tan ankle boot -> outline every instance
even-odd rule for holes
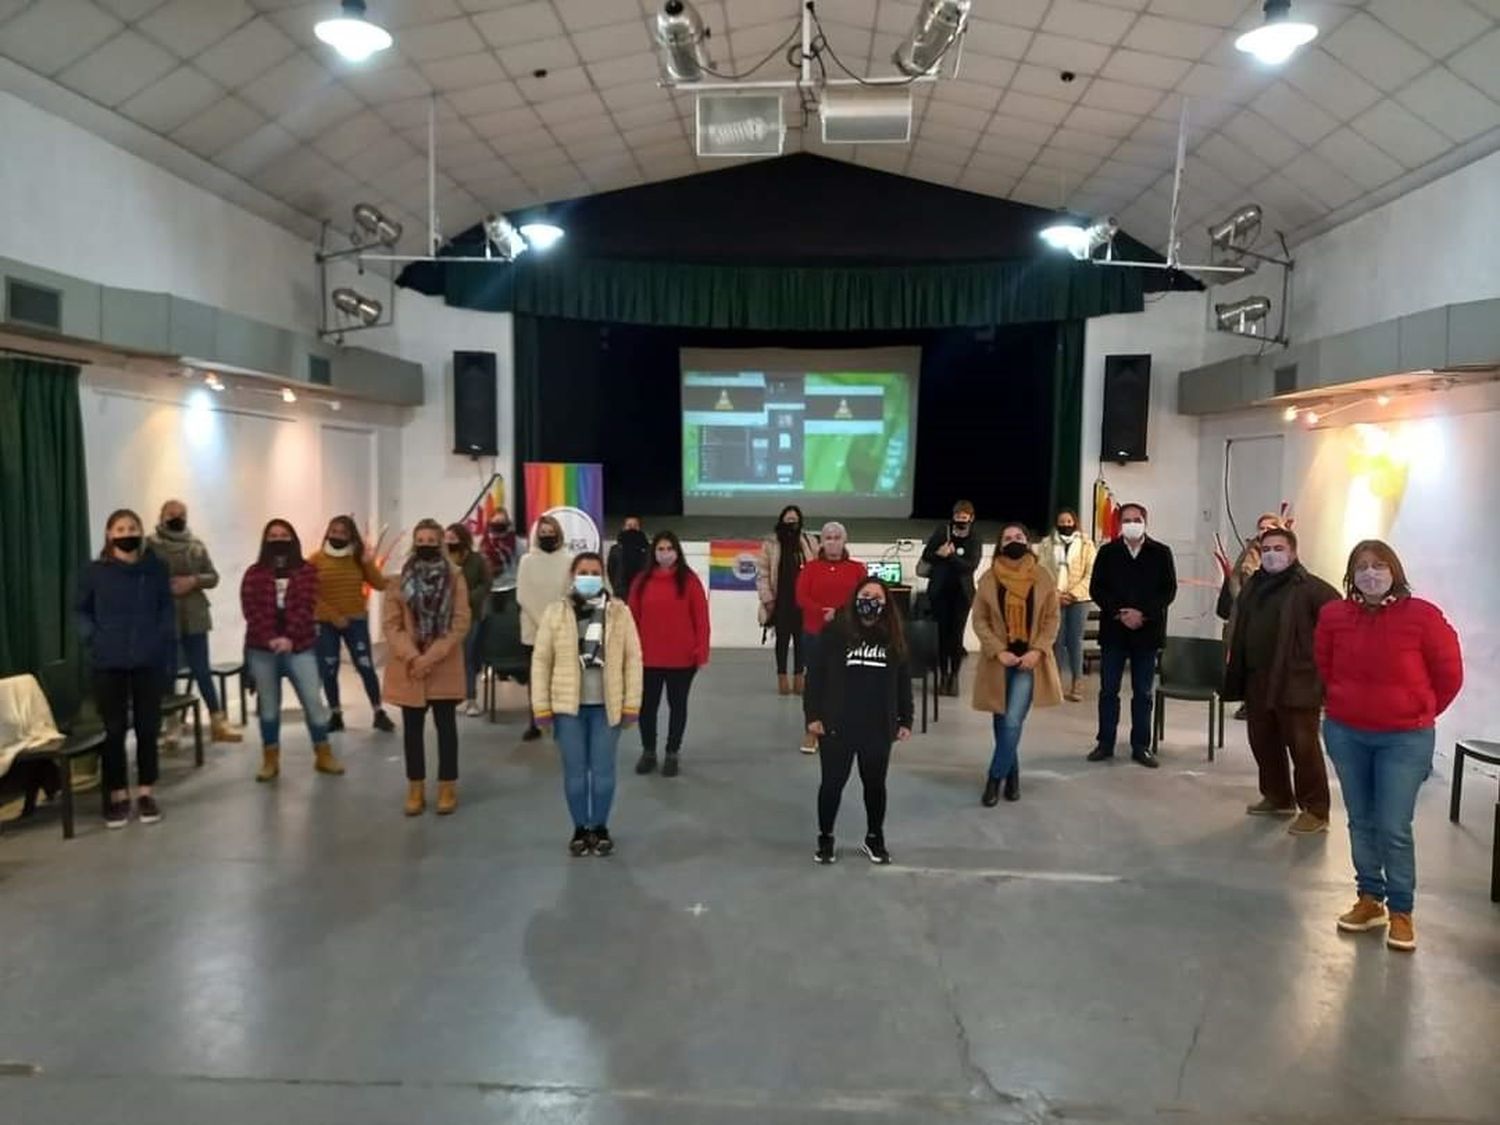
[[[229,725],[227,714],[223,712],[211,714],[211,741],[215,743],[239,743],[243,741],[243,734]]]
[[[439,781],[435,810],[437,815],[448,815],[453,813],[457,808],[456,781]]]
[[[342,775],[345,771],[345,767],[334,754],[329,744],[324,742],[315,744],[315,768],[317,772],[332,775]]]
[[[425,781],[408,781],[408,791],[404,807],[404,814],[409,817],[421,815],[425,809]]]
[[[268,782],[274,780],[279,776],[280,760],[280,754],[279,747],[275,745],[265,745],[263,749],[263,764],[256,776],[257,782]]]
[[[786,696],[792,694],[792,685],[789,676],[785,674],[779,674],[777,678],[778,680],[778,693],[782,696]]]
[[[795,694],[799,696],[803,695],[805,690],[806,678],[804,673],[796,673],[793,686]]]

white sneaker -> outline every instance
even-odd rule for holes
[[[465,717],[480,717],[483,713],[477,702],[471,699],[467,701],[464,711]]]

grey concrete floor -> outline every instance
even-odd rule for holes
[[[169,760],[162,825],[108,833],[93,818],[65,845],[51,812],[0,839],[0,1122],[51,1125],[105,1119],[154,1124],[512,1122],[591,1125],[780,1122],[1494,1122],[1500,1119],[1500,909],[1486,901],[1493,781],[1471,778],[1463,827],[1446,823],[1446,763],[1423,792],[1419,813],[1419,952],[1392,955],[1378,936],[1340,937],[1332,920],[1353,899],[1346,833],[1294,840],[1279,822],[1244,817],[1254,783],[1239,723],[1216,765],[1205,763],[1199,707],[1173,706],[1162,770],[1085,764],[1092,704],[1035,711],[1023,744],[1023,801],[986,811],[977,803],[989,721],[948,700],[942,723],[897,751],[887,835],[898,866],[874,870],[856,850],[864,826],[856,779],[846,795],[838,867],[811,863],[817,761],[798,754],[796,703],[774,697],[765,655],[724,653],[697,683],[683,777],[634,777],[635,736],[623,741],[614,859],[571,860],[554,747],[522,743],[519,695],[499,725],[462,719],[462,807],[454,818],[404,820],[398,739],[357,729],[338,737],[350,771],[341,779],[314,776],[304,736],[290,725],[283,779],[273,787],[253,783],[258,748],[214,748],[203,771]]]

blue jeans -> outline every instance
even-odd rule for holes
[[[1006,701],[1006,711],[992,715],[995,746],[989,769],[989,776],[994,779],[1004,779],[1018,764],[1018,750],[1024,723],[1032,704],[1034,689],[1034,672],[1015,667],[1004,668]]]
[[[1155,648],[1128,648],[1116,645],[1101,646],[1101,675],[1096,744],[1111,753],[1115,748],[1120,711],[1119,695],[1126,665],[1130,667],[1132,688],[1130,744],[1133,754],[1150,749],[1154,678],[1158,653]]]
[[[379,680],[374,667],[368,619],[363,617],[351,617],[342,629],[324,621],[317,624],[316,651],[323,689],[329,707],[336,712],[341,709],[338,675],[340,666],[340,641],[347,647],[353,665],[360,677],[372,707],[378,711],[381,707],[381,693]]]
[[[575,827],[607,827],[616,785],[616,751],[621,728],[609,726],[606,709],[603,705],[584,705],[576,715],[557,714],[554,719],[555,733],[562,757],[565,797]]]
[[[1325,717],[1323,731],[1327,751],[1335,766],[1348,815],[1357,891],[1385,901],[1391,912],[1409,913],[1413,910],[1416,870],[1412,824],[1417,792],[1431,770],[1435,740],[1435,728],[1396,732],[1366,732]]]
[[[163,680],[164,691],[173,692],[179,676],[179,669],[184,668],[189,670],[203,702],[211,714],[217,714],[222,709],[212,674],[208,633],[179,634],[175,651],[170,654],[172,664]]]
[[[278,654],[268,650],[248,649],[246,655],[249,668],[257,693],[257,709],[263,744],[270,746],[279,745],[281,705],[281,681],[283,676],[290,680],[304,712],[309,734],[315,745],[328,740],[328,713],[319,695],[319,664],[312,650]]]
[[[1060,671],[1065,671],[1073,682],[1083,679],[1084,665],[1084,639],[1089,603],[1084,601],[1061,607],[1059,628],[1054,647],[1054,655]]]
[[[465,699],[473,701],[476,697],[476,685],[478,676],[482,668],[482,652],[481,647],[482,619],[476,618],[472,623],[464,642],[464,649],[466,684]]]

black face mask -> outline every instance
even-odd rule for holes
[[[115,549],[125,553],[134,553],[140,550],[142,542],[142,536],[131,536],[116,537],[111,542]]]
[[[176,517],[164,521],[163,527],[167,530],[176,533],[180,533],[186,530],[187,522],[185,517]]]
[[[346,548],[350,545],[351,540],[340,537],[328,537],[326,540],[327,545],[334,550],[342,550]]]
[[[550,552],[554,551],[559,547],[561,542],[560,537],[554,535],[549,534],[538,536],[537,543],[540,549],[546,552]]]
[[[456,558],[461,558],[464,553],[464,549],[462,545],[458,543],[445,544],[445,549],[448,554]]]
[[[971,530],[972,524],[955,522],[950,525],[951,529],[951,533],[954,537],[963,538],[968,536]]]
[[[795,539],[800,533],[801,528],[800,524],[783,522],[777,525],[777,534],[784,539]]]
[[[1015,561],[1022,559],[1029,553],[1029,549],[1027,545],[1023,543],[1013,541],[1005,544],[1001,549],[1001,553],[1005,558]]]
[[[441,548],[434,545],[422,545],[415,547],[414,552],[415,557],[424,562],[431,562],[441,559]]]
[[[1070,536],[1076,533],[1077,529],[1076,526],[1065,526],[1060,524],[1056,526],[1056,533],[1061,536]]]
[[[872,623],[880,619],[884,612],[885,607],[884,602],[879,599],[871,597],[864,597],[856,599],[855,606],[856,614],[863,623]]]
[[[502,535],[507,533],[510,529],[510,523],[506,521],[499,521],[489,524],[489,531],[495,535]]]
[[[265,552],[274,565],[278,568],[284,568],[293,557],[295,547],[293,542],[282,540],[268,541],[265,545]]]

